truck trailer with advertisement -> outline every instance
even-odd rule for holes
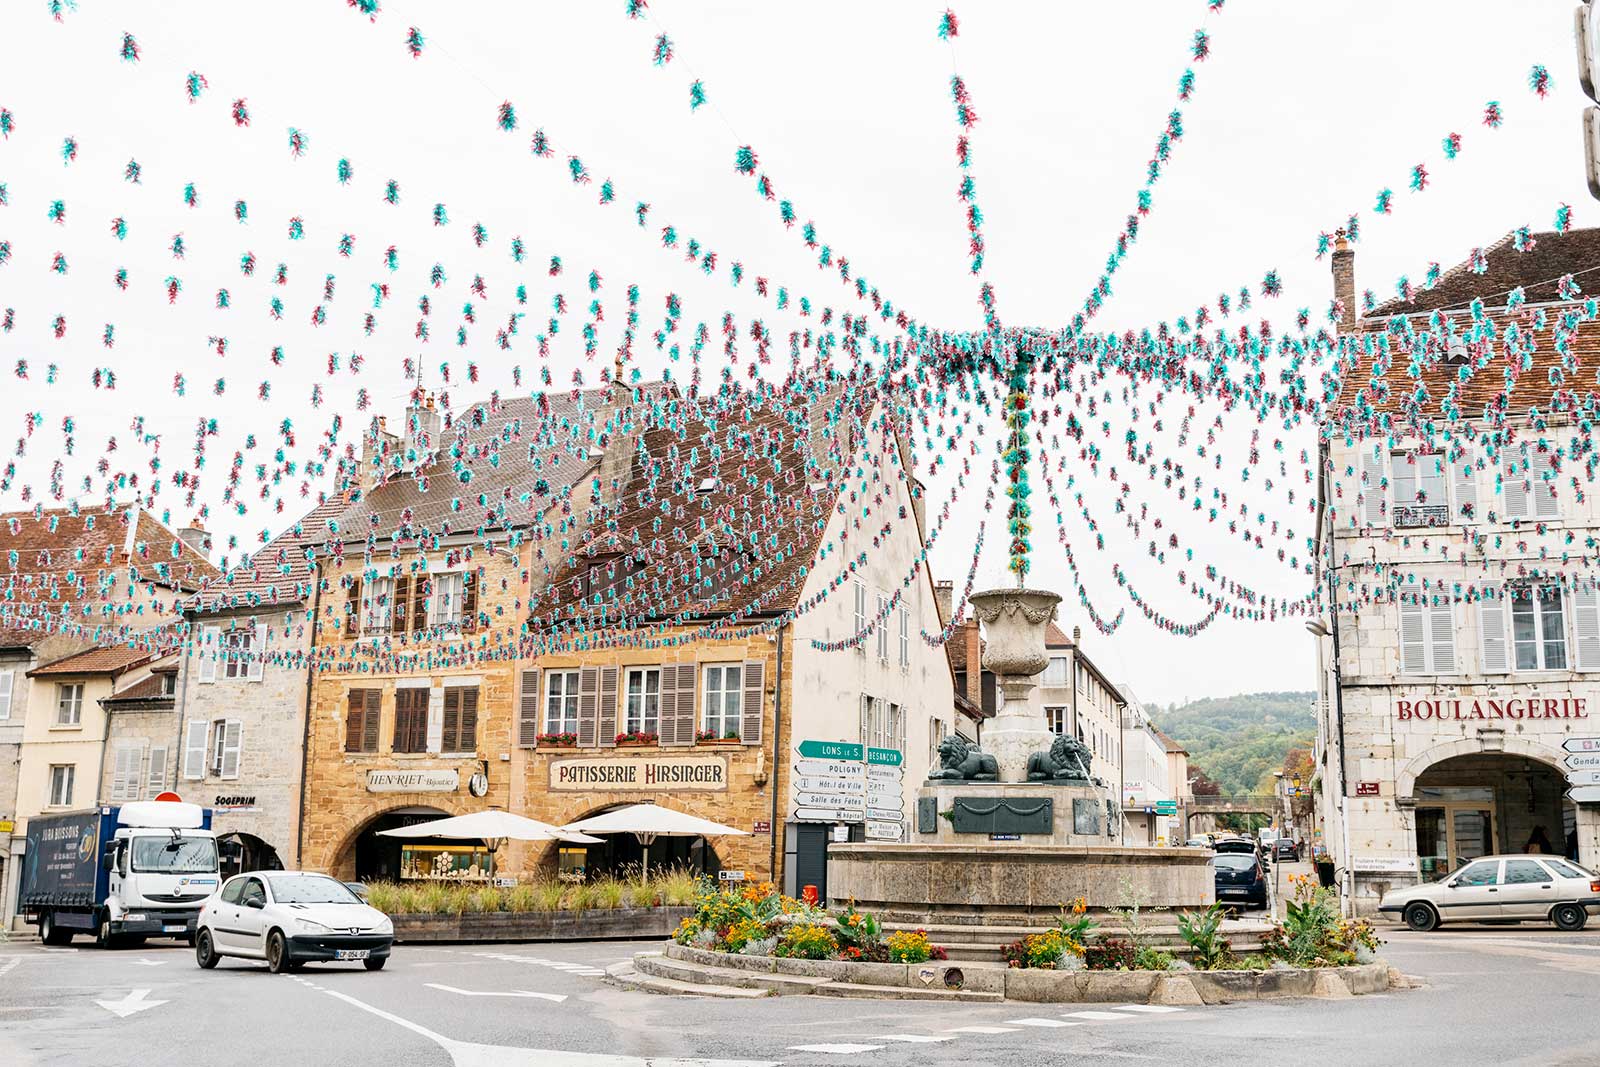
[[[193,940],[200,906],[220,886],[218,852],[209,809],[177,801],[141,801],[83,811],[39,815],[28,820],[20,902],[24,917],[37,924],[44,944],[67,945],[77,933],[91,934],[102,948],[120,941],[159,936]]]

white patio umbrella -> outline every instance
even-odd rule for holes
[[[597,834],[616,833],[633,833],[644,849],[643,873],[648,874],[648,848],[658,836],[676,837],[749,836],[748,832],[651,803],[641,803],[624,807],[569,824],[563,829]]]
[[[489,809],[463,815],[445,818],[377,832],[379,836],[416,839],[484,840],[490,854],[492,877],[495,853],[508,840],[533,841],[562,841],[585,844],[601,843],[601,839],[498,809]]]

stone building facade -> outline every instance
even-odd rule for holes
[[[1332,565],[1325,573],[1328,618],[1311,625],[1319,647],[1319,721],[1313,786],[1319,826],[1345,896],[1356,912],[1371,912],[1389,888],[1442,877],[1476,856],[1539,849],[1600,864],[1600,759],[1585,754],[1600,749],[1600,560],[1593,550],[1600,517],[1557,385],[1564,346],[1587,366],[1600,354],[1600,331],[1585,321],[1557,345],[1561,320],[1577,306],[1556,280],[1600,264],[1600,230],[1537,235],[1531,252],[1514,252],[1509,237],[1487,250],[1488,271],[1456,267],[1434,288],[1356,319],[1352,250],[1341,240],[1333,257],[1345,334],[1392,361],[1385,370],[1366,360],[1349,370],[1323,446],[1318,536]],[[1419,421],[1451,402],[1467,413],[1450,438],[1428,440],[1403,408],[1420,397]],[[1500,359],[1526,360],[1510,406],[1473,419],[1503,389]],[[1411,355],[1402,346],[1409,330],[1449,336],[1438,350]],[[1499,310],[1513,288],[1526,298],[1522,307]],[[1479,298],[1497,310],[1470,310]]]

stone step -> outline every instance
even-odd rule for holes
[[[741,970],[717,967],[659,956],[639,956],[635,958],[636,970],[653,977],[700,985],[765,990],[777,995],[804,995],[813,992],[816,987],[828,983],[829,978]]]
[[[999,993],[900,986],[889,986],[828,982],[813,988],[814,995],[844,998],[917,1000],[922,1001],[1003,1003],[1004,997]]]
[[[697,996],[734,999],[758,999],[775,995],[769,990],[748,989],[729,986],[704,985],[654,976],[637,972],[631,962],[624,962],[607,968],[605,981],[609,984],[626,989],[675,996]]]

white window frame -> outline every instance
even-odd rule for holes
[[[715,738],[724,739],[730,735],[742,738],[742,707],[744,668],[742,663],[706,664],[701,666],[701,730],[710,732]]]
[[[876,610],[874,626],[877,639],[877,654],[880,661],[887,664],[889,655],[889,638],[887,624],[889,598],[882,593],[876,595]]]
[[[1071,688],[1070,656],[1049,654],[1047,664],[1040,681],[1040,686],[1056,688]]]
[[[854,602],[854,626],[853,633],[857,639],[856,648],[857,652],[865,654],[865,643],[862,638],[866,625],[866,589],[863,581],[857,579],[853,582]]]
[[[903,603],[898,609],[899,631],[899,664],[902,669],[909,669],[910,663],[910,633],[909,610]]]
[[[224,657],[222,676],[230,680],[262,681],[263,675],[264,641],[264,627],[259,625],[252,627],[239,627],[228,631],[221,637],[218,654]]]
[[[463,616],[466,572],[462,570],[433,572],[430,576],[431,586],[429,612],[430,627],[459,628],[463,623]]]
[[[10,717],[15,681],[15,671],[11,669],[0,670],[0,722],[7,721]]]
[[[144,749],[141,743],[123,742],[115,746],[113,754],[113,770],[109,791],[110,802],[117,803],[138,800],[144,779],[143,768]]]
[[[1455,674],[1460,672],[1459,654],[1455,642],[1455,606],[1447,600],[1441,604],[1426,602],[1432,598],[1424,596],[1418,601],[1401,601],[1399,605],[1399,638],[1400,672],[1403,676]],[[1407,640],[1407,626],[1413,628],[1415,640]]]
[[[622,732],[659,733],[660,721],[661,671],[659,667],[631,667],[626,670],[624,693],[624,716]],[[633,691],[633,680],[637,677],[642,681],[638,694]],[[649,688],[653,679],[654,689]]]
[[[83,682],[75,683],[57,683],[56,692],[56,712],[54,725],[58,727],[81,727],[83,702],[85,687]],[[66,714],[70,707],[70,719]]]
[[[1548,671],[1567,671],[1573,669],[1573,651],[1568,632],[1568,620],[1571,614],[1565,590],[1540,583],[1510,583],[1504,589],[1505,618],[1509,629],[1507,646],[1509,663],[1513,673],[1534,673]],[[1535,655],[1535,666],[1520,666],[1516,633],[1517,600],[1520,594],[1527,596],[1531,602],[1534,625],[1533,651]],[[1543,590],[1553,590],[1560,613],[1559,638],[1563,662],[1558,666],[1549,666],[1546,661],[1546,644],[1553,643],[1546,629],[1548,622],[1539,597],[1532,595]]]
[[[75,782],[75,764],[51,765],[47,777],[47,787],[46,806],[50,808],[71,808]]]
[[[1391,523],[1397,528],[1434,528],[1450,525],[1455,514],[1451,506],[1451,472],[1444,452],[1418,450],[1396,450],[1390,454],[1391,470],[1390,486],[1392,501]],[[1417,490],[1423,487],[1426,479],[1437,482],[1437,492],[1424,501],[1417,501]]]
[[[361,621],[361,632],[363,636],[385,635],[392,631],[395,580],[391,575],[372,578],[365,586],[366,601]]]
[[[1519,448],[1507,447],[1503,449],[1501,467],[1506,519],[1529,520],[1559,519],[1561,515],[1560,500],[1556,493],[1554,480],[1544,480],[1544,474],[1553,469],[1551,452],[1541,452],[1525,443]]]
[[[1063,705],[1052,705],[1044,708],[1047,729],[1052,733],[1059,736],[1065,732],[1068,719],[1068,708]]]
[[[580,673],[578,669],[557,669],[545,671],[545,701],[543,723],[545,734],[578,733],[578,692]]]

